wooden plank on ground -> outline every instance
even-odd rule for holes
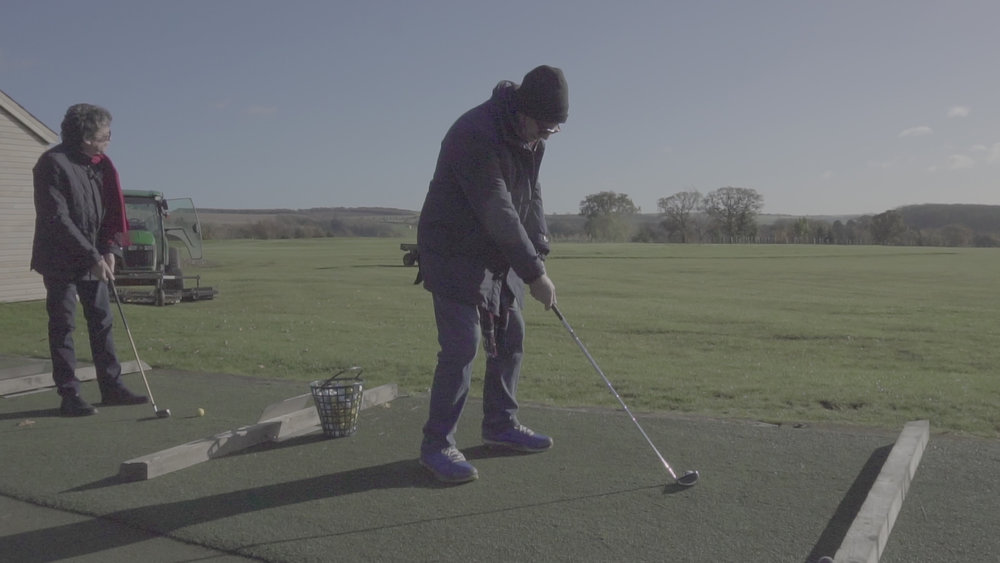
[[[260,422],[299,410],[316,405],[311,392],[283,400],[266,406],[258,418],[258,422]],[[374,397],[373,393],[377,393],[377,390],[390,387],[395,388],[395,384],[390,384],[371,389],[365,389],[363,395],[362,409],[365,408],[365,400],[372,400],[368,397]],[[350,371],[356,371],[360,372],[360,368],[350,368]]]
[[[120,466],[119,478],[127,481],[146,480],[209,460],[227,455],[269,441],[277,441],[319,430],[319,418],[314,405],[260,421],[255,424],[220,433],[213,436],[195,441],[123,462]],[[387,384],[363,391],[361,410],[386,403],[397,397],[398,391],[396,384]],[[301,401],[301,395],[274,404],[291,404],[295,401]]]
[[[398,395],[398,389],[396,384],[386,384],[374,388],[365,390],[362,397],[361,410],[385,404],[395,399]]]
[[[321,423],[311,394],[290,398],[274,405],[296,404],[296,401],[302,401],[303,397],[307,397],[309,406],[303,409],[293,412],[299,416],[283,425],[274,441],[279,442],[290,438],[309,434],[321,430]],[[387,404],[398,396],[398,389],[396,384],[387,384],[373,388],[364,390],[361,403],[360,410],[364,410],[375,406]]]
[[[54,387],[51,370],[51,362],[46,361],[42,364],[32,364],[38,366],[44,366],[45,372],[29,373],[22,373],[14,377],[0,379],[0,396],[31,392]],[[83,366],[76,369],[76,376],[82,382],[96,380],[96,370],[94,366]],[[122,362],[122,374],[135,373],[139,371],[137,362],[133,360]],[[151,370],[150,366],[143,361],[143,370]]]
[[[306,393],[277,402],[266,406],[259,417],[257,422],[261,422],[313,406],[314,406],[314,401],[311,393]]]
[[[0,355],[0,379],[10,379],[30,375],[34,375],[42,373],[51,373],[51,360],[39,358],[30,358],[6,356]]]
[[[834,558],[835,563],[877,563],[881,557],[890,533],[929,439],[929,420],[908,422],[904,427],[866,499],[854,520]]]
[[[217,434],[211,437],[191,442],[152,454],[124,462],[120,466],[119,477],[126,481],[146,480],[187,467],[206,460],[227,455],[272,439],[276,435],[282,423],[277,420],[260,423]]]

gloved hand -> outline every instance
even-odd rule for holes
[[[538,301],[543,304],[546,310],[550,310],[552,306],[556,304],[556,293],[554,284],[546,274],[543,274],[529,285],[531,296]]]

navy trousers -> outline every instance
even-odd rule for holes
[[[87,322],[90,347],[96,371],[98,383],[102,393],[121,386],[121,366],[117,357],[113,337],[113,316],[107,283],[102,281],[78,281],[43,278],[47,292],[46,305],[48,316],[49,345],[53,371],[53,379],[60,396],[79,394],[81,381],[76,377],[76,358],[73,336],[78,297]]]
[[[478,306],[460,303],[434,294],[433,299],[440,348],[431,391],[429,417],[423,429],[422,452],[435,452],[456,444],[454,435],[467,400],[471,384],[473,364],[482,339]],[[518,423],[516,416],[518,408],[516,393],[523,355],[524,323],[522,315],[515,302],[509,309],[509,318],[505,327],[496,326],[497,357],[487,357],[483,394],[483,409],[482,432],[487,433],[500,432]]]

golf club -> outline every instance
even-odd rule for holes
[[[698,481],[700,473],[696,470],[687,471],[679,477],[650,439],[632,412],[615,389],[610,381],[603,372],[585,346],[557,307],[553,304],[552,309],[594,368],[604,381],[609,389],[621,405],[664,466],[674,480],[676,484],[686,487],[694,486]]]
[[[121,316],[123,324],[129,339],[132,348],[143,380],[156,417],[161,418],[169,418],[171,414],[169,409],[158,409],[154,399],[140,358],[132,334],[128,325],[114,281],[109,279],[108,283]]]

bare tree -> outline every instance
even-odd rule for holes
[[[664,219],[661,226],[671,235],[677,232],[680,236],[680,242],[684,243],[688,242],[688,236],[694,226],[692,215],[700,206],[702,199],[700,192],[696,191],[680,192],[668,197],[658,199],[658,208]]]
[[[715,227],[722,236],[731,239],[754,236],[757,230],[756,217],[763,208],[763,196],[753,189],[736,187],[724,187],[708,193],[703,200],[703,206],[706,213],[712,220]]]

